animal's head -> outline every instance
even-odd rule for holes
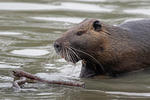
[[[59,54],[68,61],[75,63],[79,61],[80,60],[88,60],[89,58],[97,60],[99,56],[98,55],[103,53],[104,52],[106,48],[107,40],[109,34],[106,30],[104,26],[106,24],[104,24],[100,21],[96,19],[86,19],[77,25],[73,27],[64,33],[60,38],[55,41],[54,46],[55,49],[58,54]]]

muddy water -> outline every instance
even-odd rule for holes
[[[99,80],[93,79],[80,79],[79,76],[81,66],[80,62],[75,65],[66,62],[58,56],[56,54],[53,47],[53,43],[56,38],[60,37],[62,33],[72,26],[86,18],[97,18],[111,24],[118,24],[124,21],[128,20],[144,18],[150,18],[150,0],[0,0],[0,99],[3,100],[93,100],[145,100],[149,100],[150,96],[150,72],[146,71],[132,74],[127,76],[115,79],[103,79]],[[69,87],[65,86],[49,85],[40,83],[34,84],[26,84],[26,88],[20,91],[15,91],[11,88],[13,79],[10,72],[15,69],[19,69],[24,70],[37,75],[44,78],[55,80],[80,81],[84,81],[86,84],[86,89],[81,88]]]

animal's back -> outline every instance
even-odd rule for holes
[[[150,19],[144,19],[142,20],[138,20],[130,21],[120,24],[119,27],[126,29],[131,32],[128,33],[130,33],[129,36],[134,40],[138,42],[144,43],[148,45],[147,46],[149,45],[150,48]]]
[[[123,28],[129,31],[129,34],[128,34],[131,39],[135,45],[132,46],[135,46],[135,50],[137,51],[137,56],[138,54],[137,59],[138,59],[137,61],[142,63],[144,65],[142,66],[150,67],[150,19],[146,19],[144,20],[140,20],[130,21],[120,24],[119,27]]]

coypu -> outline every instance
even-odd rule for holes
[[[101,75],[113,76],[117,76],[123,73],[129,72],[149,67],[150,65],[150,20],[146,19],[133,21],[129,21],[116,26],[106,24],[103,22],[96,19],[86,19],[74,27],[73,27],[63,34],[60,38],[55,41],[54,45],[55,51],[59,54],[67,61],[69,61],[75,63],[79,61],[80,60],[82,60],[82,67],[81,71],[80,76],[81,77],[85,78],[90,77]]]

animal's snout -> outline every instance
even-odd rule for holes
[[[55,51],[58,53],[61,51],[62,47],[61,43],[56,41],[54,44]]]

